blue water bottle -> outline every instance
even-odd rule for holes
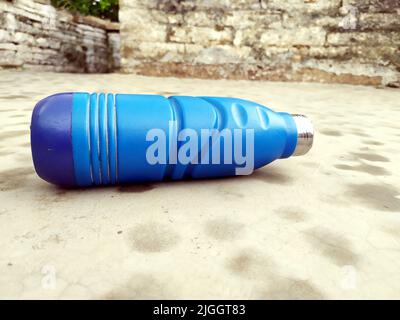
[[[36,172],[44,180],[64,187],[106,185],[152,181],[208,178],[248,174],[274,160],[307,153],[313,143],[313,128],[311,123],[306,117],[273,111],[257,103],[235,98],[177,96],[165,97],[157,95],[115,94],[92,93],[61,93],[42,99],[34,108],[31,125],[31,144],[33,160]]]

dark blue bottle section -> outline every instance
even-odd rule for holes
[[[155,95],[101,94],[75,93],[73,94],[62,94],[44,99],[36,106],[32,119],[32,151],[36,170],[43,179],[56,184],[84,186],[153,181],[230,176],[237,174],[236,168],[243,167],[243,163],[238,163],[234,154],[226,154],[225,143],[225,139],[202,139],[202,130],[211,129],[217,132],[228,131],[243,131],[241,145],[245,154],[248,141],[245,131],[251,129],[254,135],[254,170],[280,158],[289,157],[294,152],[297,142],[297,131],[295,122],[289,114],[276,112],[253,102],[232,98],[175,96],[167,98]],[[155,140],[148,137],[150,129],[165,133],[166,149],[166,161],[161,163],[151,163],[145,155]],[[198,153],[189,155],[194,159],[188,163],[182,163],[176,157],[186,141],[178,141],[176,135],[188,128],[197,140]],[[212,163],[214,149],[212,143],[219,143],[221,163]],[[51,145],[55,153],[46,151]],[[227,158],[232,158],[231,162],[223,162]]]
[[[54,184],[66,186],[76,186],[72,147],[71,132],[72,123],[71,119],[73,100],[73,93],[63,93],[50,96],[40,101],[35,107],[32,115],[31,126],[31,143],[32,155],[35,169],[38,175],[43,179]]]

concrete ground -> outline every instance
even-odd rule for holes
[[[81,298],[85,299],[156,298],[298,299],[369,298],[400,298],[400,90],[356,86],[238,81],[217,81],[165,78],[152,78],[118,74],[96,75],[62,74],[2,71],[0,78],[0,298]],[[315,144],[306,156],[277,161],[250,176],[208,181],[174,182],[68,191],[53,186],[41,180],[34,172],[30,154],[29,127],[31,112],[36,102],[47,95],[65,91],[98,91],[109,92],[236,96],[264,104],[275,110],[306,114],[313,120],[316,130]]]

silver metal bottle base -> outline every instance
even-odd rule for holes
[[[298,156],[306,154],[311,148],[313,144],[314,133],[314,129],[312,124],[310,120],[306,116],[297,114],[293,114],[292,116],[297,128],[298,136],[297,144],[293,154],[293,156]]]

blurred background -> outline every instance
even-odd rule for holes
[[[180,77],[242,79],[339,83],[400,87],[400,0],[394,0],[159,0],[72,0],[0,0],[0,69],[14,68],[47,71],[91,73],[120,72],[156,76],[176,76]]]

